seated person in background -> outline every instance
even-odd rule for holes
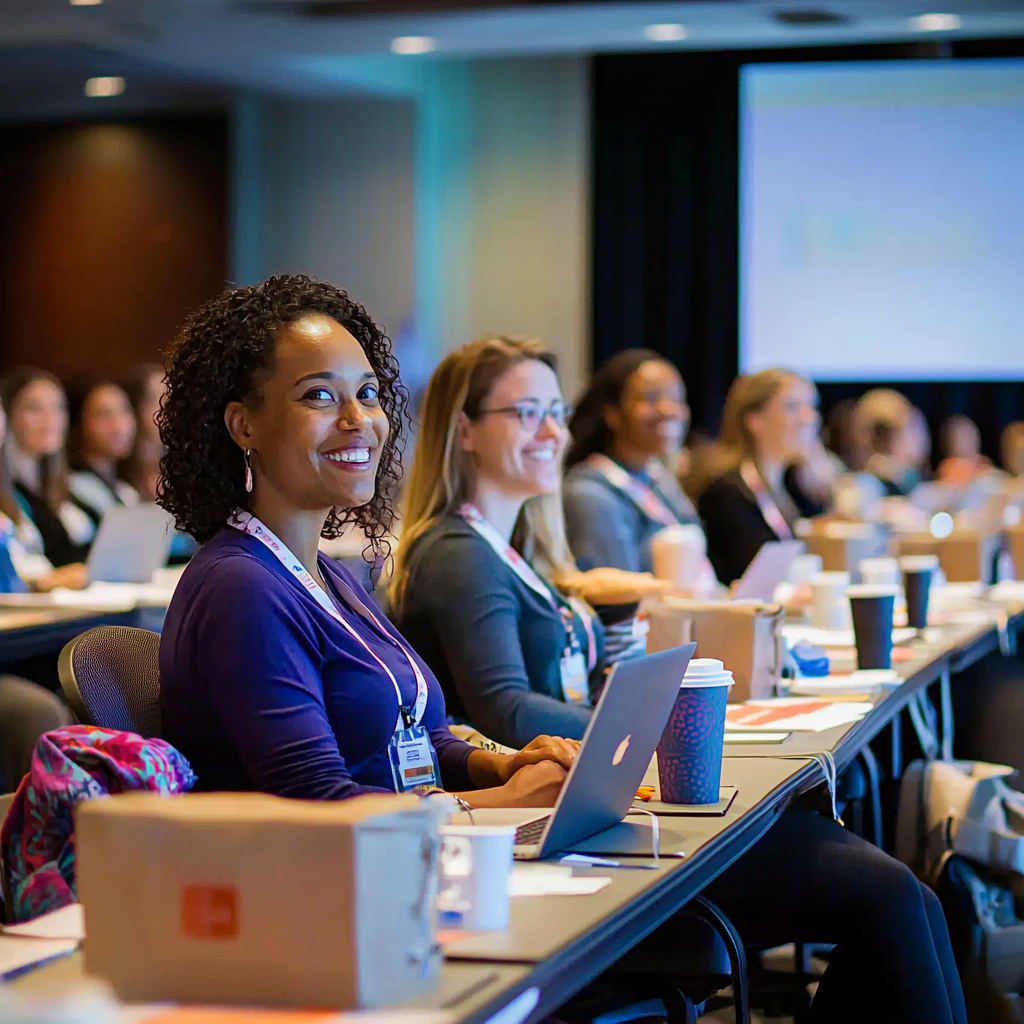
[[[472,725],[485,735],[517,744],[534,732],[582,730],[591,712],[585,701],[564,702],[566,650],[587,651],[588,636],[578,614],[558,614],[567,604],[547,577],[567,556],[550,509],[557,492],[558,455],[565,440],[560,392],[548,356],[540,347],[493,338],[452,353],[439,365],[427,391],[409,494],[409,511],[394,575],[392,599],[405,635],[422,637],[424,658],[451,682]],[[767,834],[704,891],[726,911],[747,942],[825,941],[839,943],[815,997],[813,1019],[818,1022],[898,1021],[902,1024],[964,1024],[967,1016],[939,900],[904,866],[826,817],[795,809],[784,814]]]
[[[811,383],[787,370],[767,370],[737,379],[729,389],[724,410],[722,432],[718,445],[692,474],[692,488],[707,536],[709,558],[719,580],[726,585],[740,578],[765,542],[793,538],[793,528],[801,512],[784,485],[785,470],[807,456],[816,441],[818,428],[817,391]]]
[[[70,465],[69,487],[72,494],[97,526],[107,510],[114,505],[136,505],[139,500],[138,491],[118,476],[119,464],[131,454],[135,435],[135,417],[127,395],[120,386],[109,381],[92,379],[75,382],[69,390],[70,431],[69,435]]]
[[[15,496],[4,457],[4,442],[8,420],[0,403],[0,592],[21,592],[25,590],[47,591],[59,587],[82,589],[86,583],[85,564],[75,563],[55,569],[43,552],[43,542],[38,530]]]
[[[603,624],[577,594],[596,604],[634,604],[647,589],[662,589],[654,579],[612,572],[578,573],[566,543],[561,506],[561,462],[567,438],[564,406],[551,355],[538,342],[489,337],[451,352],[434,371],[424,398],[417,449],[407,487],[403,529],[390,590],[390,606],[396,623],[439,678],[452,715],[501,744],[518,748],[546,730],[574,739],[582,737],[588,720],[591,695],[604,680]]]
[[[258,286],[228,290],[190,315],[173,349],[160,427],[166,449],[161,503],[203,547],[184,572],[168,609],[160,649],[161,693],[165,737],[188,758],[205,790],[259,791],[294,798],[336,800],[370,792],[395,792],[425,785],[464,791],[474,806],[552,806],[575,754],[575,743],[541,736],[514,757],[471,748],[448,731],[444,699],[434,677],[347,572],[317,551],[320,536],[333,537],[353,522],[378,546],[393,518],[384,486],[400,472],[399,435],[406,397],[388,339],[362,308],[333,286],[300,277],[272,277]]]
[[[967,486],[978,476],[991,471],[992,463],[981,454],[981,436],[977,425],[968,417],[961,415],[953,415],[942,425],[941,440],[944,457],[938,468],[937,476],[939,481],[957,487]]]
[[[1001,437],[1001,460],[1003,470],[1011,476],[1017,478],[1024,477],[1024,422],[1012,422],[1004,430]]]
[[[651,538],[663,528],[678,524],[700,523],[696,510],[681,489],[673,472],[689,426],[690,415],[684,382],[673,365],[651,350],[627,350],[615,356],[598,371],[582,396],[568,427],[572,437],[565,463],[564,506],[570,546],[581,569],[608,566],[638,572],[652,572]]]
[[[931,446],[927,425],[922,414],[900,393],[887,389],[875,389],[868,392],[859,400],[855,414],[855,427],[862,469],[880,480],[888,497],[907,496],[923,479],[923,468],[930,454]]]
[[[144,501],[154,501],[160,474],[160,460],[163,454],[163,448],[156,420],[165,391],[165,370],[160,364],[142,364],[136,367],[123,386],[130,401],[136,419],[136,430],[133,448],[127,460],[124,470],[125,477]]]
[[[68,421],[65,393],[59,381],[45,370],[25,369],[10,374],[0,385],[0,396],[8,416],[8,434],[5,447],[6,459],[17,498],[42,537],[44,555],[56,567],[83,562],[95,533],[95,525],[69,491],[65,449]]]

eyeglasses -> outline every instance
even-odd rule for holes
[[[523,427],[533,433],[537,432],[546,418],[550,417],[559,428],[564,428],[571,417],[573,409],[559,401],[553,402],[549,408],[545,408],[539,401],[525,400],[508,407],[481,410],[479,416],[494,414],[515,415]]]

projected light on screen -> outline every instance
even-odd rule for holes
[[[1024,60],[747,65],[741,78],[741,368],[746,372],[780,364],[822,381],[865,380],[1024,379]]]

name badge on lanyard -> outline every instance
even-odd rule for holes
[[[393,643],[405,657],[416,679],[417,693],[415,704],[411,709],[403,703],[400,687],[392,671],[345,618],[326,592],[279,538],[254,516],[242,510],[236,510],[228,520],[228,525],[257,539],[274,554],[289,573],[298,580],[318,605],[335,619],[364,649],[377,664],[393,685],[398,702],[398,717],[388,748],[388,753],[396,792],[400,793],[422,786],[441,787],[441,778],[437,756],[426,728],[420,724],[427,703],[428,687],[422,671],[406,649],[378,621],[371,611],[352,594],[353,599],[362,607],[379,632]]]
[[[492,548],[509,568],[532,590],[544,599],[561,619],[565,633],[566,645],[560,660],[560,674],[564,696],[567,702],[589,704],[589,674],[596,665],[596,640],[594,634],[592,617],[582,603],[572,599],[565,603],[557,602],[550,588],[537,575],[527,561],[500,536],[494,528],[472,504],[464,503],[458,513]],[[575,629],[575,618],[577,614],[582,622],[587,639],[587,647],[585,652]]]

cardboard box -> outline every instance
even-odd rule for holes
[[[808,553],[817,554],[822,558],[824,571],[848,571],[855,579],[860,561],[889,554],[889,538],[886,532],[876,524],[839,521],[817,522],[811,521],[809,532],[802,538],[806,543]]]
[[[122,1000],[346,1008],[382,1006],[416,996],[435,987],[440,964],[435,911],[439,834],[434,810],[414,796],[369,796],[342,802],[308,802],[251,794],[195,794],[166,798],[147,793],[130,793],[82,803],[76,814],[78,891],[86,916],[85,970],[108,979]]]
[[[936,539],[929,533],[904,534],[897,538],[898,555],[936,554],[948,583],[960,582],[991,581],[994,561],[1000,541],[998,536],[958,527],[948,538]]]
[[[696,657],[719,659],[736,679],[728,700],[733,703],[773,696],[784,664],[784,648],[781,631],[784,620],[784,610],[780,605],[767,603],[702,602],[669,597],[652,603],[649,612],[648,653],[654,653],[691,642],[697,642]]]

